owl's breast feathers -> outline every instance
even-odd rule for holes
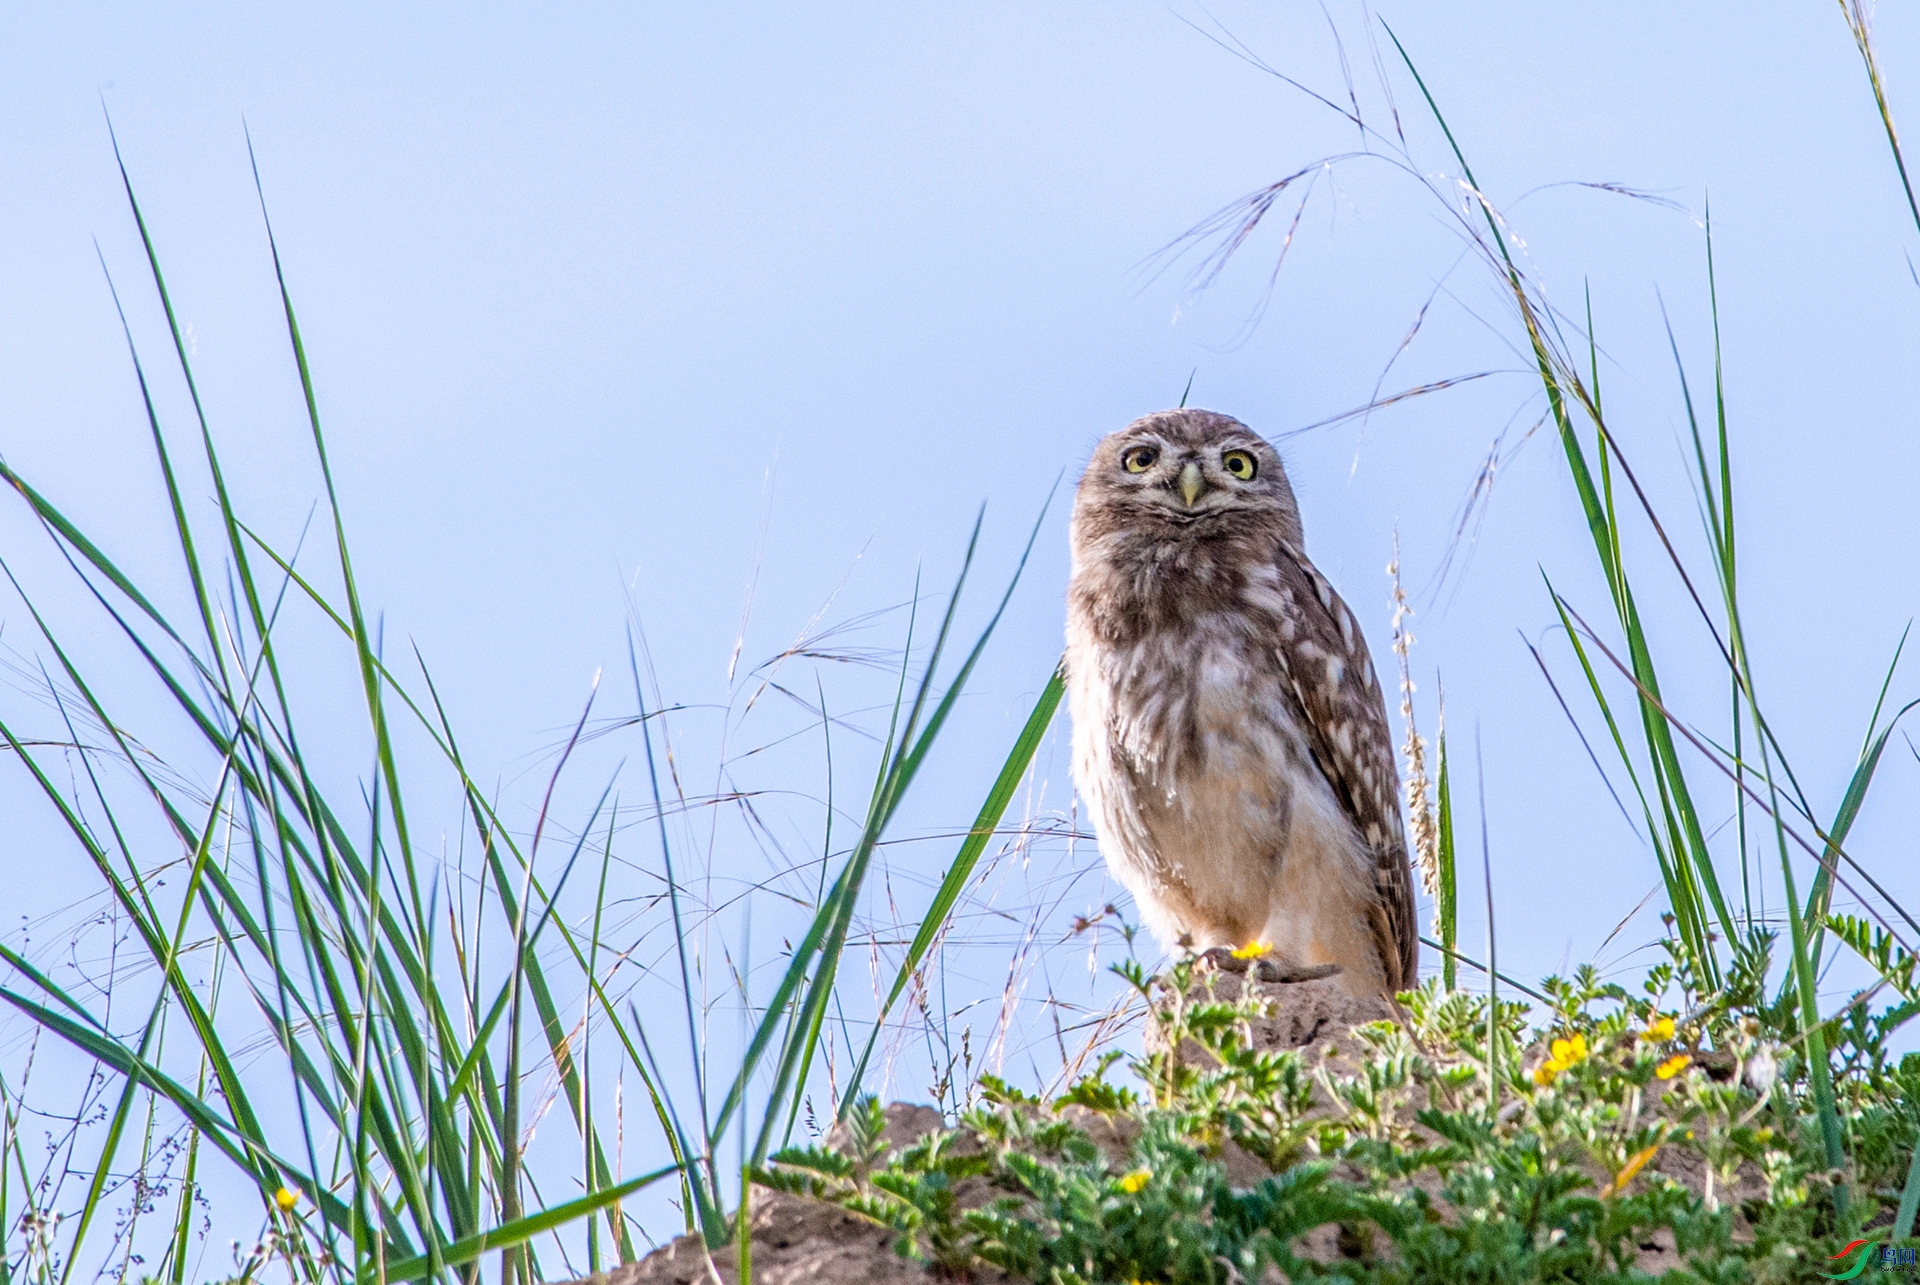
[[[1287,826],[1288,795],[1254,787],[1251,761],[1266,753],[1269,778],[1302,771],[1321,778],[1371,863],[1366,912],[1384,983],[1393,991],[1415,984],[1418,948],[1411,880],[1400,810],[1396,766],[1383,698],[1361,630],[1338,595],[1298,549],[1271,529],[1242,529],[1211,534],[1192,531],[1173,541],[1148,531],[1108,530],[1078,550],[1070,599],[1069,662],[1076,720],[1092,714],[1102,724],[1094,757],[1118,761],[1082,765],[1086,776],[1118,770],[1147,788],[1125,801],[1110,796],[1102,810],[1115,840],[1146,847],[1153,814],[1181,781],[1191,785],[1231,773],[1248,803],[1267,795],[1277,810],[1272,823]]]

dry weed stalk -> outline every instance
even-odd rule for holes
[[[1423,887],[1437,902],[1439,889],[1438,829],[1430,798],[1430,785],[1426,764],[1426,740],[1417,732],[1413,698],[1416,686],[1410,675],[1410,650],[1415,638],[1405,623],[1415,613],[1405,593],[1400,574],[1399,536],[1396,529],[1394,537],[1395,554],[1386,571],[1393,581],[1393,648],[1399,667],[1400,712],[1406,732],[1402,750],[1408,773],[1405,784],[1408,819]]]

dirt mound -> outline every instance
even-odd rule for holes
[[[851,1285],[920,1285],[929,1279],[923,1268],[894,1251],[895,1233],[827,1204],[760,1189],[754,1191],[751,1224],[752,1275],[756,1285],[798,1285],[830,1282]],[[709,1252],[697,1234],[680,1237],[636,1262],[585,1278],[573,1285],[708,1285],[716,1281],[731,1285],[737,1280],[735,1249],[730,1245]],[[942,1115],[932,1107],[898,1104],[887,1109],[888,1124],[883,1136],[889,1148],[905,1147],[943,1125]]]
[[[804,1283],[844,1282],[848,1285],[920,1285],[929,1278],[922,1267],[894,1252],[894,1233],[829,1205],[775,1193],[756,1191],[752,1224],[753,1279],[759,1285],[800,1285]],[[729,1245],[708,1254],[698,1236],[682,1236],[639,1261],[586,1278],[578,1285],[694,1285],[718,1281],[730,1285],[737,1280],[734,1248]]]
[[[752,1218],[752,1274],[755,1285],[794,1285],[830,1282],[836,1285],[921,1285],[932,1278],[923,1266],[901,1257],[894,1249],[895,1233],[832,1206],[764,1190],[755,1191]],[[1355,1000],[1330,979],[1259,987],[1276,1002],[1272,1016],[1254,1024],[1255,1046],[1314,1050],[1363,1023],[1393,1016],[1385,1002]],[[733,1247],[708,1251],[697,1234],[678,1238],[636,1262],[589,1277],[572,1285],[733,1285],[737,1278]],[[893,1148],[905,1147],[945,1123],[932,1107],[898,1104],[887,1108],[886,1143]],[[1078,1107],[1067,1111],[1104,1148],[1123,1159],[1127,1141],[1120,1123]],[[1268,1173],[1252,1156],[1229,1155],[1230,1180],[1251,1184]],[[1245,983],[1240,976],[1222,972],[1211,977],[1218,999],[1237,1000]],[[1011,1280],[998,1272],[977,1271],[974,1279],[982,1285]],[[1148,1022],[1149,1038],[1157,1023]]]

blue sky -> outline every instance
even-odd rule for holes
[[[1310,545],[1388,660],[1388,562],[1397,528],[1415,605],[1422,721],[1443,677],[1455,747],[1480,738],[1503,964],[1531,976],[1589,958],[1658,880],[1652,854],[1615,809],[1521,640],[1539,643],[1591,734],[1597,730],[1542,586],[1543,570],[1595,619],[1606,609],[1569,481],[1518,354],[1512,317],[1425,190],[1373,159],[1320,174],[1267,302],[1261,301],[1294,204],[1288,199],[1208,291],[1155,253],[1227,201],[1362,140],[1342,116],[1231,54],[1209,31],[1344,104],[1343,60],[1368,119],[1383,129],[1397,106],[1419,171],[1445,187],[1457,171],[1378,20],[1393,24],[1551,298],[1571,315],[1592,303],[1614,423],[1688,557],[1702,554],[1680,446],[1685,424],[1666,321],[1699,397],[1713,379],[1702,222],[1710,203],[1750,617],[1768,711],[1820,808],[1838,803],[1892,648],[1920,599],[1916,235],[1850,36],[1832,4],[1795,5],[1540,4],[1331,6],[1338,44],[1319,5],[631,6],[29,6],[0,17],[0,452],[144,574],[179,590],[135,386],[94,245],[128,301],[136,338],[157,365],[164,341],[102,120],[105,102],[164,258],[228,467],[269,537],[291,543],[318,495],[242,134],[249,129],[314,369],[366,597],[431,660],[475,760],[530,795],[599,668],[624,673],[626,620],[643,625],[663,693],[691,705],[720,702],[751,582],[742,656],[752,665],[807,629],[905,603],[918,573],[943,592],[983,503],[982,583],[1005,576],[1050,493],[1034,558],[913,825],[935,835],[962,826],[1060,649],[1068,487],[1096,437],[1182,395],[1277,437],[1410,385],[1489,370],[1486,379],[1284,442]],[[1638,550],[1676,704],[1709,729],[1725,722],[1712,653],[1650,545]],[[1903,834],[1917,767],[1899,737],[1852,845],[1911,903],[1920,893]],[[1877,31],[1896,111],[1919,122],[1920,19],[1891,7]],[[27,523],[8,509],[0,547],[67,607]],[[1460,534],[1461,501],[1504,433],[1493,498]],[[54,864],[27,900],[42,915],[88,890]],[[28,623],[6,597],[0,643],[34,655]],[[1059,914],[1091,912],[1118,888],[1076,882]],[[1659,932],[1649,909],[1609,949],[1615,963]],[[898,646],[899,612],[868,625],[861,646]],[[1056,745],[1041,810],[1069,807]],[[938,873],[939,847],[900,859],[903,879]],[[161,380],[161,411],[185,431],[185,392]],[[0,853],[0,868],[44,862],[25,840]],[[1621,184],[1665,199],[1635,200],[1578,183]]]

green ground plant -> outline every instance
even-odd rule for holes
[[[1408,1022],[1356,1027],[1341,1061],[1252,1046],[1253,1024],[1268,1012],[1272,994],[1216,999],[1190,957],[1160,976],[1126,970],[1161,1029],[1156,1052],[1130,1061],[1139,1089],[1109,1084],[1105,1065],[1050,1102],[995,1085],[957,1124],[895,1150],[878,1141],[886,1117],[872,1098],[854,1113],[846,1149],[816,1145],[780,1151],[757,1177],[772,1189],[830,1201],[899,1232],[898,1250],[958,1279],[985,1265],[1046,1285],[1149,1281],[1186,1285],[1255,1281],[1276,1267],[1287,1279],[1394,1282],[1625,1281],[1649,1278],[1646,1248],[1664,1252],[1657,1278],[1679,1281],[1815,1280],[1836,1248],[1871,1227],[1887,1245],[1920,1244],[1889,1229],[1920,1125],[1920,1053],[1891,1061],[1878,1035],[1889,1013],[1831,1023],[1829,1047],[1842,1051],[1838,1107],[1856,1159],[1844,1177],[1829,1169],[1806,1056],[1784,1042],[1799,1033],[1793,1006],[1766,1002],[1772,939],[1757,931],[1731,953],[1718,983],[1702,978],[1678,937],[1636,994],[1586,969],[1546,981],[1540,1008],[1445,988],[1437,978],[1404,997]],[[1228,1182],[1227,1147],[1250,1154],[1273,1172],[1254,1184]],[[1121,1155],[1095,1141],[1086,1111],[1127,1141]]]

